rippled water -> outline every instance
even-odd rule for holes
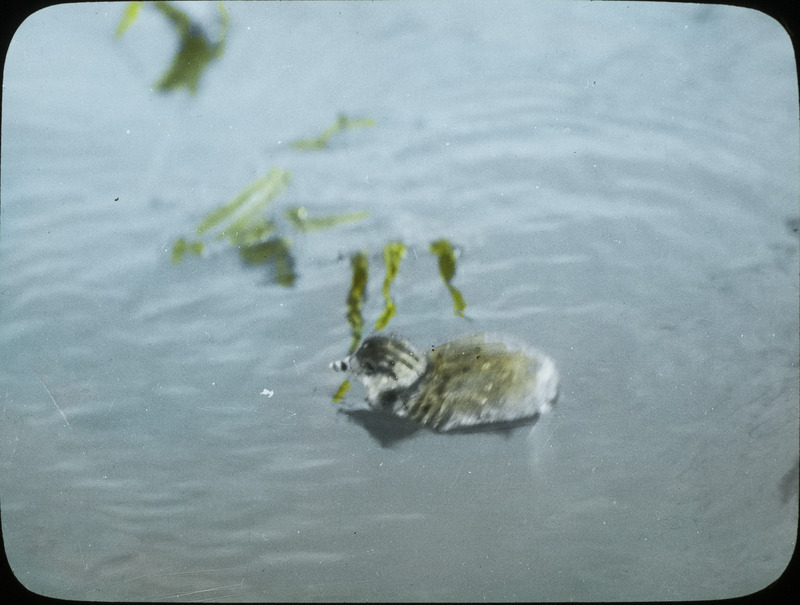
[[[187,601],[310,600],[543,600],[708,599],[747,594],[777,579],[790,559],[796,534],[798,407],[798,106],[791,40],[777,23],[757,12],[729,7],[664,3],[227,3],[232,27],[224,56],[206,72],[197,97],[151,91],[174,51],[173,33],[150,6],[120,41],[112,37],[123,6],[90,4],[51,7],[25,21],[11,44],[4,73],[0,247],[0,414],[2,530],[11,569],[30,590],[61,598]],[[399,312],[389,327],[422,347],[477,331],[501,331],[552,354],[563,376],[559,404],[542,422],[515,432],[442,435],[422,431],[386,447],[330,402],[339,378],[326,365],[346,352],[350,336],[344,317],[351,253],[367,249],[372,262],[366,324],[381,312],[381,246],[394,238],[409,249],[392,290]],[[368,209],[369,220],[320,233],[292,234],[299,279],[289,290],[270,283],[269,271],[244,266],[223,242],[176,266],[170,262],[171,244],[272,165],[291,170],[294,179],[275,207],[303,205],[320,214]],[[461,250],[455,283],[467,301],[467,318],[456,317],[427,245],[444,236]],[[298,153],[288,141],[317,134],[340,113],[375,118],[376,128],[343,133],[322,153]],[[354,386],[343,405],[358,409],[364,392]]]

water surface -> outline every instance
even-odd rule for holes
[[[330,600],[555,600],[714,599],[751,593],[778,578],[790,559],[796,537],[798,406],[798,103],[792,43],[778,23],[758,12],[734,7],[645,3],[231,3],[226,53],[204,73],[198,95],[156,93],[152,86],[168,64],[176,42],[166,20],[149,6],[120,41],[112,38],[123,6],[96,3],[50,7],[26,20],[9,47],[3,82],[0,286],[0,494],[6,555],[17,577],[32,591],[67,599],[194,601]],[[409,247],[392,291],[399,310],[389,327],[423,348],[480,330],[509,334],[552,354],[563,376],[560,400],[550,417],[515,432],[442,435],[421,431],[387,448],[330,402],[340,379],[326,365],[345,354],[351,337],[344,316],[352,253],[366,249],[372,265],[365,319],[369,327],[382,310],[380,248],[393,239]],[[293,179],[274,211],[301,204],[320,214],[368,210],[371,218],[329,231],[292,235],[298,280],[290,289],[273,284],[269,270],[244,266],[226,243],[213,241],[202,257],[171,264],[171,244],[272,166],[291,170]],[[445,237],[461,250],[455,282],[467,301],[466,318],[457,317],[427,245]],[[340,113],[374,118],[375,128],[342,133],[321,153],[296,152],[288,142],[317,134]],[[363,391],[355,385],[342,406],[362,407]]]

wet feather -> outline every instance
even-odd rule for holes
[[[333,369],[348,372],[363,383],[367,391],[367,400],[371,407],[383,410],[435,430],[444,431],[473,426],[531,419],[551,408],[557,398],[559,377],[554,362],[547,356],[527,346],[504,338],[489,339],[481,333],[433,347],[425,354],[421,353],[407,341],[399,337],[379,335],[366,339],[354,354],[330,364]]]

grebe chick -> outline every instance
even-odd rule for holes
[[[549,357],[523,345],[510,343],[502,340],[488,341],[483,334],[476,334],[434,347],[426,354],[419,353],[408,341],[398,337],[377,335],[367,338],[354,354],[329,364],[334,370],[348,372],[364,384],[370,406],[410,420],[437,431],[530,419],[549,410],[557,398],[559,377],[554,363]]]

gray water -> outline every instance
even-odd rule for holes
[[[598,600],[723,598],[755,592],[780,576],[792,554],[797,530],[798,422],[798,101],[791,39],[776,21],[753,10],[686,4],[570,2],[225,3],[232,20],[224,55],[204,72],[197,95],[153,91],[175,49],[175,37],[163,16],[148,5],[121,40],[112,36],[125,5],[93,3],[50,7],[28,18],[10,44],[3,81],[0,253],[0,500],[6,553],[15,575],[31,590],[58,598],[187,601],[333,600]],[[542,421],[514,432],[445,435],[422,431],[386,445],[342,412],[365,405],[359,385],[338,405],[330,401],[341,379],[326,364],[346,354],[351,336],[344,316],[352,253],[368,250],[371,274],[364,312],[368,331],[382,308],[382,245],[401,239],[409,248],[391,292],[399,310],[388,328],[423,347],[479,331],[507,333],[552,355],[563,376],[559,403]],[[369,219],[320,232],[291,232],[298,279],[290,289],[272,283],[269,268],[245,266],[227,243],[210,241],[204,256],[171,264],[171,244],[274,165],[292,171],[292,182],[273,210],[304,204],[314,215],[369,210]],[[456,317],[428,244],[446,237],[461,251],[454,283],[467,301],[466,318]],[[321,152],[294,151],[288,142],[317,134],[341,112],[375,119],[375,128],[342,132]],[[210,31],[216,27],[214,4],[197,8]]]

